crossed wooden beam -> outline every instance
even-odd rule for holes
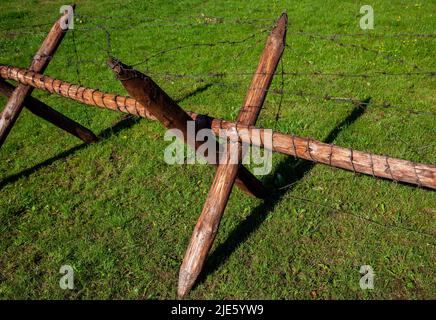
[[[230,161],[231,153],[240,150],[240,141],[236,147],[229,146],[220,156],[215,175],[201,214],[195,227],[179,273],[178,296],[183,297],[187,294],[194,284],[202,269],[217,232],[234,183],[250,194],[264,199],[268,192],[260,181],[251,174],[241,163],[243,155],[239,152],[237,164]],[[188,144],[190,140],[196,140],[188,138],[187,125],[188,121],[193,121],[192,117],[176,104],[152,79],[112,58],[108,63],[130,95],[147,108],[153,116],[169,129],[177,128],[183,132],[183,137]],[[287,28],[287,14],[283,13],[270,33],[242,107],[236,120],[237,124],[251,126],[255,124],[260,112],[277,66],[285,47],[285,40]],[[200,117],[196,122],[196,131],[206,128],[206,123]],[[197,142],[191,147],[196,150],[201,146],[202,142]]]
[[[34,87],[75,100],[88,105],[109,109],[159,121],[168,129],[179,129],[182,133],[181,139],[196,151],[203,144],[190,137],[187,127],[189,121],[195,121],[195,136],[200,129],[209,129],[218,137],[221,129],[235,131],[238,135],[238,140],[225,142],[237,149],[230,147],[226,149],[216,141],[219,159],[214,178],[198,222],[195,227],[179,272],[178,297],[184,297],[193,286],[202,269],[217,232],[234,183],[243,191],[249,195],[264,199],[270,195],[270,191],[240,163],[244,156],[241,151],[241,142],[261,147],[269,148],[273,151],[351,171],[407,183],[429,188],[436,189],[436,166],[383,156],[324,143],[315,140],[277,132],[272,133],[273,144],[269,147],[254,137],[264,137],[266,133],[264,129],[254,127],[285,46],[285,40],[287,28],[287,15],[283,12],[268,38],[242,107],[235,122],[218,119],[184,110],[149,77],[113,58],[107,62],[132,98],[99,91],[41,75],[65,33],[59,26],[66,13],[55,23],[32,62],[30,69],[22,69],[0,65],[0,92],[10,98],[0,118],[0,147],[6,138],[24,104],[30,111],[88,143],[98,140],[92,132],[47,106],[42,102],[30,96]],[[237,163],[228,161],[235,149],[237,153]],[[20,84],[16,88],[3,80],[16,80]]]
[[[19,84],[16,88],[0,78],[0,93],[9,98],[0,118],[0,147],[2,146],[24,106],[34,114],[77,137],[87,143],[91,143],[97,141],[97,137],[88,129],[51,108],[36,98],[30,97],[34,87],[22,84]],[[36,53],[28,69],[30,71],[38,73],[43,73],[51,60],[59,45],[64,37],[67,30],[63,30],[61,26],[63,21],[69,17],[66,11],[54,24],[39,49]],[[74,3],[71,7],[75,7]]]
[[[240,151],[238,155],[238,163],[235,164],[230,161],[231,153],[234,149],[230,146],[224,155],[225,160],[218,165],[216,172],[200,217],[196,225],[180,269],[178,287],[178,296],[183,297],[191,289],[202,269],[209,251],[212,245],[219,227],[220,222],[229,198],[236,176],[241,166],[241,161],[244,156]],[[287,14],[283,13],[277,22],[270,34],[247,93],[244,104],[239,113],[235,123],[250,126],[255,125],[263,104],[274,74],[285,47],[285,42],[287,27]],[[240,150],[240,142],[237,149]]]

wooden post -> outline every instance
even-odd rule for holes
[[[227,149],[222,162],[218,166],[210,189],[201,214],[193,232],[190,242],[180,269],[178,287],[178,295],[180,298],[185,296],[192,287],[201,271],[214,240],[219,227],[220,222],[229,198],[238,169],[243,156],[240,149],[242,145],[236,140]],[[258,117],[274,74],[285,47],[285,43],[287,20],[287,14],[283,13],[277,22],[276,26],[272,31],[269,36],[246,96],[245,102],[238,115],[237,122],[246,125],[254,125]],[[232,163],[231,159],[232,157],[231,152],[238,152],[238,163]]]
[[[417,163],[401,159],[355,150],[321,142],[314,139],[276,132],[272,133],[273,146],[268,146],[254,137],[265,136],[264,129],[198,114],[190,111],[185,112],[194,120],[208,121],[208,127],[218,136],[222,133],[221,130],[237,130],[240,141],[254,146],[263,147],[274,152],[290,155],[307,160],[355,172],[411,184],[429,188],[436,189],[436,165]],[[152,120],[157,120],[146,107],[133,98],[102,92],[98,90],[73,84],[19,68],[0,65],[0,76],[4,79],[8,79],[43,90],[89,105],[143,117]],[[252,186],[259,181],[247,170],[247,175],[241,180],[248,181],[252,178],[254,183],[245,183]],[[244,172],[241,165],[238,177]]]
[[[136,99],[159,121],[168,129],[178,129],[182,132],[185,143],[196,142],[191,146],[195,151],[202,143],[189,138],[187,128],[188,121],[194,121],[191,117],[166,94],[152,79],[141,73],[123,64],[120,61],[110,58],[108,64],[117,75],[119,79],[130,95]],[[263,199],[267,194],[261,182],[250,173],[245,167],[241,166],[238,175],[237,184],[241,189],[249,194]],[[200,119],[200,121],[196,121],[196,131],[208,127],[206,123]]]
[[[55,23],[48,34],[41,46],[34,57],[28,70],[36,72],[43,73],[64,36],[66,31],[61,28],[61,24],[63,20],[68,14],[66,11]],[[2,146],[19,115],[22,109],[25,98],[30,95],[33,89],[32,87],[19,84],[10,97],[0,117],[0,147]]]
[[[93,132],[76,122],[72,120],[55,110],[50,107],[41,101],[31,96],[27,96],[24,102],[24,106],[30,111],[37,116],[47,121],[73,135],[87,143],[92,143],[98,141],[97,136]],[[9,97],[14,93],[15,87],[1,79],[0,80],[0,93],[7,97]]]

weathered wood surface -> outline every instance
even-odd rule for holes
[[[150,78],[136,70],[129,67],[116,60],[111,58],[108,63],[130,95],[136,98],[142,105],[146,106],[147,110],[160,122],[168,129],[177,129],[181,131],[183,136],[181,137],[185,143],[190,144],[193,140],[195,144],[190,146],[193,150],[197,150],[204,142],[196,141],[195,136],[190,138],[187,127],[188,121],[195,121],[175,102]],[[257,180],[245,167],[241,166],[240,170],[241,174],[238,174],[237,184],[244,191],[248,192],[249,194],[260,198],[264,198],[266,194],[260,181]],[[207,123],[203,123],[198,121],[195,127],[196,132],[207,127]]]
[[[277,22],[267,39],[267,42],[261,56],[256,70],[253,77],[245,99],[244,105],[241,109],[238,115],[237,122],[246,125],[254,125],[256,122],[264,102],[268,90],[281,57],[285,48],[287,25],[287,14],[283,13]]]
[[[157,120],[146,108],[136,100],[130,97],[122,96],[104,92],[94,89],[70,83],[37,73],[29,71],[25,69],[0,65],[0,77],[7,80],[13,80],[25,85],[28,85],[40,89],[89,105],[135,115],[153,120]]]
[[[272,151],[291,155],[300,158],[356,172],[430,188],[436,189],[436,165],[430,164],[415,163],[405,160],[350,149],[324,143],[313,139],[294,136],[289,134],[274,132],[272,134],[273,140]],[[100,107],[131,114],[155,120],[155,117],[148,112],[146,107],[139,102],[132,98],[106,93],[58,80],[19,68],[4,66],[0,66],[0,76],[5,79],[15,80],[23,84],[28,85],[78,101],[88,105]],[[265,129],[257,128],[240,124],[233,122],[200,115],[194,112],[186,111],[194,121],[199,117],[209,119],[211,129],[216,135],[220,135],[220,129],[233,129],[238,131],[240,140],[245,143],[263,147],[262,141],[252,138],[264,135]]]
[[[222,161],[218,166],[201,214],[195,227],[182,264],[180,269],[178,287],[178,296],[183,297],[189,292],[199,275],[203,267],[218,230],[221,219],[226,207],[241,161],[242,156],[241,144],[237,140],[231,141]],[[285,47],[285,41],[287,21],[287,16],[285,12],[279,19],[269,36],[248,90],[244,104],[239,113],[237,120],[237,124],[251,125],[255,124],[260,112],[277,66]],[[231,162],[232,152],[237,152],[238,163]]]
[[[0,116],[0,147],[2,146],[19,115],[22,109],[25,98],[30,95],[33,89],[31,86],[20,84],[13,92]],[[61,22],[68,13],[64,13],[54,24],[33,59],[30,65],[29,70],[34,72],[43,73],[64,36],[66,31],[61,28]]]
[[[92,143],[98,141],[97,136],[90,130],[53,109],[41,101],[31,96],[27,96],[24,102],[24,106],[35,115],[47,121],[73,135],[87,143]],[[1,79],[0,80],[0,94],[9,97],[14,93],[15,87]]]
[[[422,187],[436,189],[436,165],[430,164],[415,163],[410,161],[391,157],[383,155],[378,155],[325,143],[309,138],[294,136],[296,135],[273,132],[269,129],[264,129],[241,125],[225,120],[210,118],[212,131],[219,135],[220,129],[231,130],[237,130],[239,139],[243,142],[258,146],[265,147],[272,151],[290,155],[307,160],[355,172],[392,180],[416,185]],[[272,133],[272,147],[264,146],[263,142],[252,137],[264,137]],[[191,113],[191,117],[195,118],[197,114]]]

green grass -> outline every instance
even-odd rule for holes
[[[203,165],[169,166],[163,162],[164,130],[159,124],[143,119],[124,119],[121,114],[89,107],[35,90],[33,95],[103,136],[99,143],[86,145],[24,110],[0,152],[0,298],[48,299],[170,299],[176,297],[178,269],[213,177],[214,169]],[[251,75],[233,75],[254,72],[268,32],[283,9],[289,16],[287,47],[282,61],[285,72],[307,73],[316,71],[353,73],[436,71],[436,39],[410,36],[397,37],[376,37],[370,35],[413,34],[435,33],[435,1],[378,1],[375,5],[375,29],[367,32],[369,36],[342,37],[335,41],[311,38],[297,33],[346,34],[362,33],[358,25],[360,1],[159,1],[76,1],[78,15],[74,31],[67,34],[46,72],[50,76],[120,94],[126,93],[105,64],[109,52],[126,63],[137,64],[159,51],[192,43],[213,43],[256,36],[240,44],[185,48],[168,52],[135,67],[149,74],[186,109],[233,120],[243,101]],[[377,299],[435,299],[436,276],[436,197],[434,192],[405,185],[274,155],[272,174],[262,178],[268,185],[279,188],[293,184],[274,193],[267,203],[248,197],[234,188],[203,276],[189,297],[195,299]],[[380,76],[369,78],[330,76],[296,75],[286,77],[279,121],[275,120],[281,97],[272,92],[268,95],[258,125],[324,141],[336,127],[340,126],[332,140],[335,144],[425,163],[436,163],[436,118],[428,114],[410,114],[407,110],[436,113],[434,76]],[[0,63],[26,67],[65,1],[2,1],[0,5]],[[325,95],[371,99],[367,110],[357,118],[343,123],[354,109],[353,105],[322,100]],[[59,269],[64,263],[73,266],[76,273],[74,290],[61,290]],[[374,290],[360,290],[360,265],[372,265],[376,275]],[[199,77],[173,78],[162,73],[203,75]],[[279,90],[282,79],[277,75],[271,87]],[[207,77],[208,73],[230,73],[222,78]],[[398,107],[381,108],[384,102]],[[300,90],[313,95],[299,96]],[[104,28],[111,34],[109,43]]]

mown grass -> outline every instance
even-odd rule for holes
[[[287,10],[289,17],[287,45],[283,59],[283,71],[298,73],[284,77],[284,96],[270,92],[257,125],[372,152],[433,164],[436,159],[435,112],[435,77],[421,75],[383,76],[364,78],[300,74],[317,71],[370,74],[379,71],[394,73],[435,71],[435,39],[403,34],[434,34],[436,3],[429,1],[379,1],[375,5],[375,30],[363,31],[358,28],[360,1],[77,1],[75,29],[67,34],[46,72],[50,76],[120,94],[126,93],[104,63],[109,54],[148,73],[186,109],[234,120],[242,103],[268,32],[282,11]],[[213,168],[200,165],[170,166],[163,161],[164,131],[159,124],[142,119],[126,118],[121,114],[89,107],[35,90],[33,95],[101,135],[100,143],[86,145],[24,110],[0,152],[0,298],[108,299],[175,299],[178,269],[213,176]],[[272,174],[262,178],[268,185],[277,189],[266,203],[248,197],[234,188],[204,273],[189,297],[195,299],[316,299],[435,298],[436,197],[434,192],[293,159],[274,154]],[[26,67],[64,3],[58,1],[2,1],[0,5],[0,63]],[[322,100],[324,95],[370,99],[367,110],[353,118],[353,104]],[[73,266],[76,276],[74,290],[61,290],[59,268],[65,264]],[[360,290],[360,265],[371,265],[376,273],[374,290]],[[209,47],[197,46],[174,50],[150,59],[154,53],[186,44],[241,40],[256,35],[240,44],[221,44]],[[363,36],[343,36],[335,41],[310,37],[297,32],[329,34],[369,33]],[[271,88],[281,89],[281,76],[277,75]],[[200,76],[178,78],[165,73]],[[221,78],[211,77],[210,73],[225,73]],[[397,107],[382,108],[385,102]],[[424,113],[413,115],[408,109]]]

